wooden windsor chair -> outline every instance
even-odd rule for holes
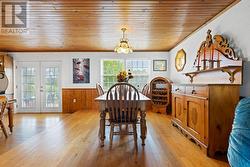
[[[102,87],[99,83],[96,83],[96,89],[98,93],[98,96],[104,95],[105,92],[104,91]],[[110,118],[106,118],[105,121],[106,121],[105,125],[108,126],[110,126],[109,119]]]
[[[3,132],[6,138],[8,138],[8,136],[4,123],[4,112],[6,108],[7,102],[7,98],[4,96],[0,96],[0,105],[1,109],[0,114],[0,125]]]
[[[149,89],[149,84],[145,84],[142,90],[142,94],[146,96],[148,95]]]
[[[105,93],[102,87],[99,83],[96,83],[96,89],[98,93],[99,96],[103,95]]]
[[[134,141],[137,148],[137,129],[136,125],[138,120],[137,119],[138,112],[140,111],[140,108],[138,100],[140,98],[138,90],[133,86],[127,83],[118,83],[114,85],[108,90],[106,100],[107,100],[106,107],[109,114],[111,128],[110,131],[110,145],[112,145],[113,137],[113,135],[121,135],[121,126],[124,125],[129,126],[127,125],[132,125],[133,129],[132,133],[128,131],[126,133],[129,135],[133,135],[134,137]],[[113,131],[115,126],[119,126],[119,131],[117,132]]]

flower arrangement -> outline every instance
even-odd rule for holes
[[[129,69],[128,72],[124,70],[124,71],[119,72],[119,74],[117,76],[117,81],[120,82],[128,82],[128,80],[133,78],[132,74]]]

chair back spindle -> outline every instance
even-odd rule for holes
[[[139,111],[139,101],[138,103],[139,97],[139,93],[137,89],[133,86],[127,83],[117,83],[110,88],[107,93],[107,98],[106,96],[107,102],[106,107],[109,113],[110,117],[110,121],[116,123],[133,123],[137,121],[137,115]]]
[[[142,90],[142,94],[146,96],[148,95],[149,89],[149,84],[148,84],[144,85],[144,86]]]
[[[96,89],[98,93],[99,97],[100,96],[104,94],[104,91],[102,87],[99,83],[96,83]]]

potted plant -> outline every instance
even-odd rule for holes
[[[130,71],[129,69],[128,72],[124,70],[124,71],[119,72],[119,74],[117,76],[117,81],[120,82],[128,82],[130,78],[131,80],[133,77],[131,72]]]

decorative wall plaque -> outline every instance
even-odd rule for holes
[[[197,53],[196,60],[195,58],[194,66],[197,67],[197,71],[216,68],[215,67],[215,62],[217,65],[216,67],[219,68],[221,63],[221,55],[222,55],[228,59],[236,61],[240,59],[239,58],[235,53],[233,49],[233,48],[230,47],[229,44],[228,40],[221,35],[214,35],[214,37],[212,37],[211,32],[211,30],[208,30],[207,33],[206,40],[202,42]]]
[[[184,50],[182,49],[178,51],[175,58],[175,65],[176,69],[178,72],[183,70],[185,66],[186,62],[186,54]]]
[[[219,84],[228,84],[228,81],[229,81],[230,84],[242,84],[242,59],[234,52],[233,48],[229,46],[229,43],[227,39],[221,35],[216,35],[212,36],[211,34],[211,30],[208,30],[207,33],[206,39],[201,43],[195,60],[193,65],[196,70],[197,71],[188,72],[184,74],[190,78],[190,81],[192,84],[195,76],[203,74],[206,78],[203,77],[199,82],[203,82],[206,81],[206,83]],[[222,72],[228,75],[228,80],[226,80],[225,81],[225,76],[223,76],[219,74],[217,74],[221,72]],[[209,73],[214,73],[210,75]]]

